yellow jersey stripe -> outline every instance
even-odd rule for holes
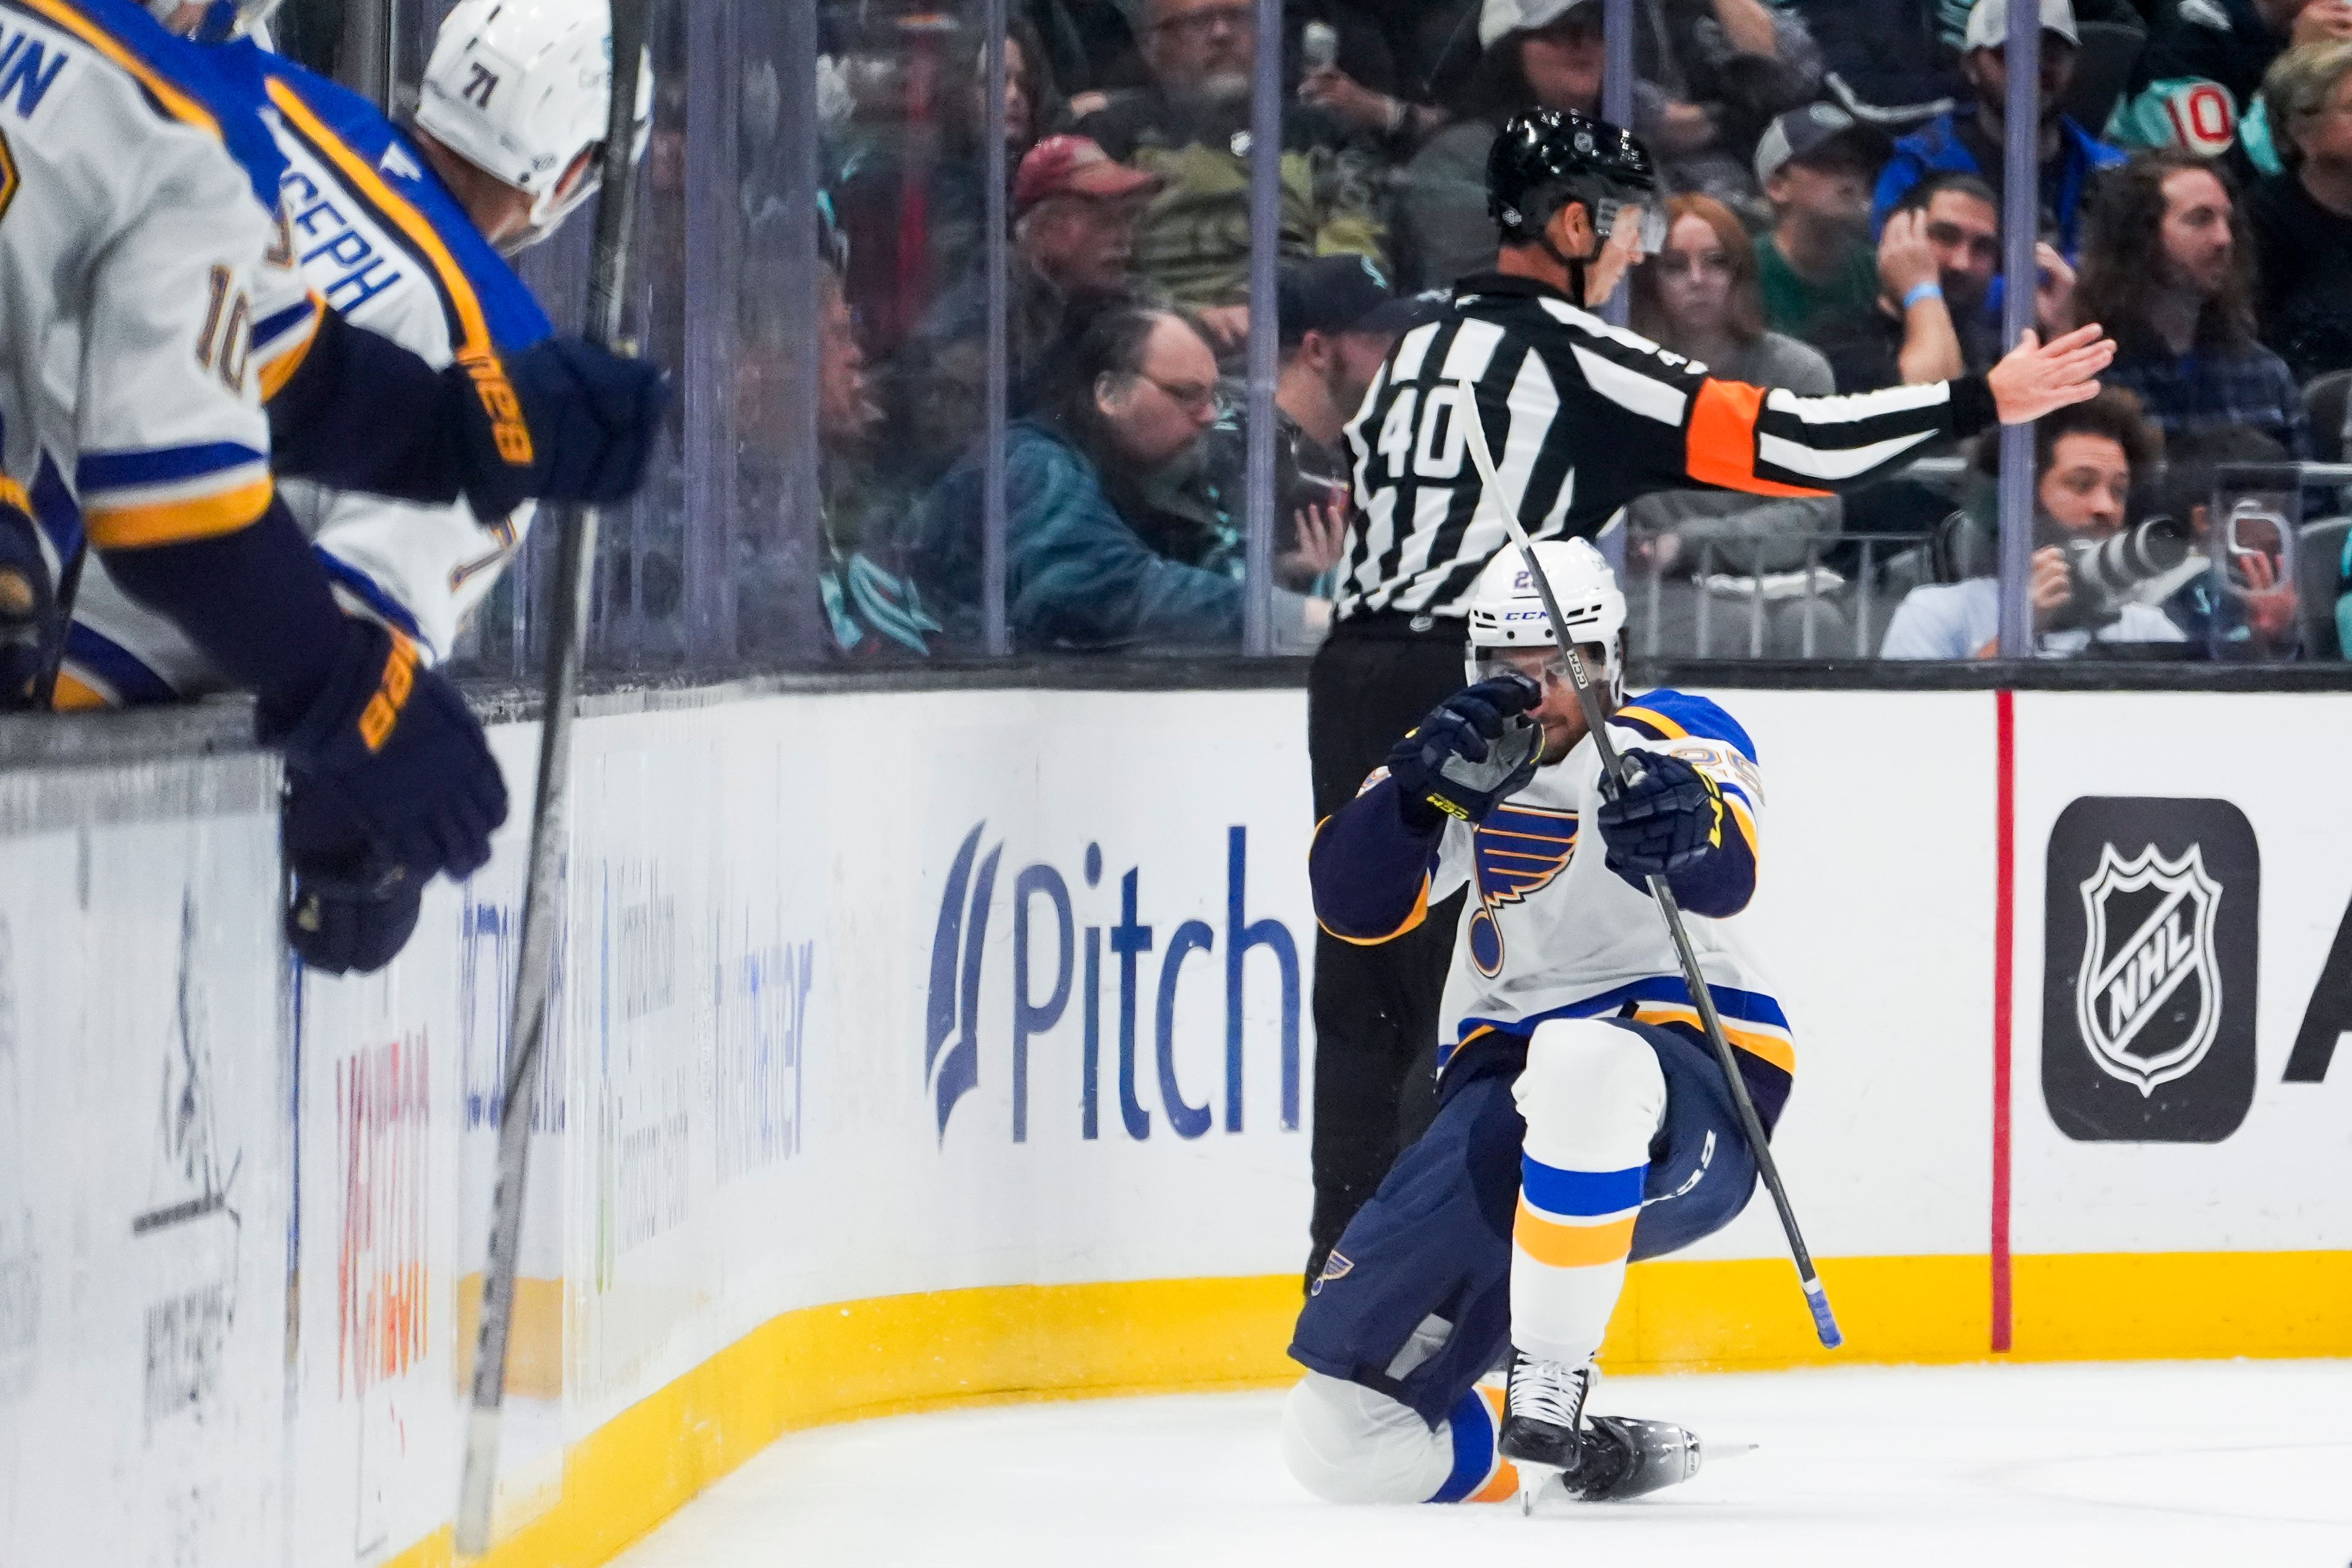
[[[89,543],[101,551],[153,548],[225,535],[251,525],[267,509],[274,493],[272,480],[266,479],[216,494],[164,502],[92,510],[86,521]]]
[[[1636,706],[1627,706],[1619,710],[1613,717],[1632,719],[1657,730],[1667,739],[1685,738],[1688,733],[1685,728],[1662,714],[1649,709]]]
[[[106,693],[68,669],[59,669],[51,699],[52,711],[87,711],[109,709],[116,705]]]
[[[292,338],[286,347],[258,369],[258,384],[262,400],[266,403],[273,399],[306,360],[320,329],[321,320],[320,310],[314,309],[306,329]]]
[[[18,0],[23,5],[74,36],[137,79],[174,118],[202,128],[216,137],[220,135],[219,122],[210,111],[166,79],[65,0]]]
[[[1758,833],[1751,815],[1742,803],[1727,793],[1723,798],[1730,814],[1746,840],[1751,858],[1760,858]]]
[[[271,100],[305,140],[312,144],[390,222],[395,225],[434,268],[460,321],[464,341],[452,347],[457,354],[494,352],[486,317],[469,279],[430,222],[382,178],[374,167],[346,146],[289,85],[274,78],[267,85]]]
[[[1792,1044],[1784,1037],[1743,1027],[1732,1020],[1724,1021],[1724,1034],[1730,1044],[1770,1064],[1793,1078],[1796,1058]],[[1679,1023],[1703,1031],[1703,1025],[1696,1006],[1675,1004],[1643,1003],[1637,1007],[1634,1016],[1637,1022],[1654,1024]]]

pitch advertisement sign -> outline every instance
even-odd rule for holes
[[[2256,1074],[2255,1036],[2261,869],[2257,838],[2242,810],[2222,800],[2087,796],[2062,811],[2048,840],[2042,1085],[2053,1121],[2067,1137],[2084,1142],[2218,1142],[2236,1131],[2252,1104]]]

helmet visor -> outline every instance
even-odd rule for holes
[[[1669,226],[1663,198],[1654,193],[1641,193],[1626,196],[1603,196],[1596,203],[1595,226],[1603,243],[1612,238],[1621,219],[1631,211],[1638,211],[1640,223],[1639,247],[1644,256],[1654,256],[1664,250]]]

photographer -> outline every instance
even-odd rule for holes
[[[2078,655],[2094,641],[2120,644],[2182,642],[2185,635],[2162,611],[2127,597],[2132,582],[2179,564],[2186,555],[2186,531],[2166,520],[2123,529],[2134,476],[2149,472],[2160,451],[2160,438],[2129,395],[2111,390],[2044,417],[2036,424],[2036,547],[2029,589],[2038,656]],[[1956,583],[1924,584],[1906,595],[1890,621],[1880,654],[1888,658],[1958,660],[1997,658],[2000,589],[1997,575],[1975,575]]]

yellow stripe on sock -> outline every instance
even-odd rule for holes
[[[1623,1260],[1628,1256],[1635,1221],[1633,1216],[1593,1226],[1567,1226],[1543,1217],[1530,1208],[1522,1196],[1515,1220],[1514,1239],[1517,1246],[1538,1262],[1558,1268],[1583,1267]]]

